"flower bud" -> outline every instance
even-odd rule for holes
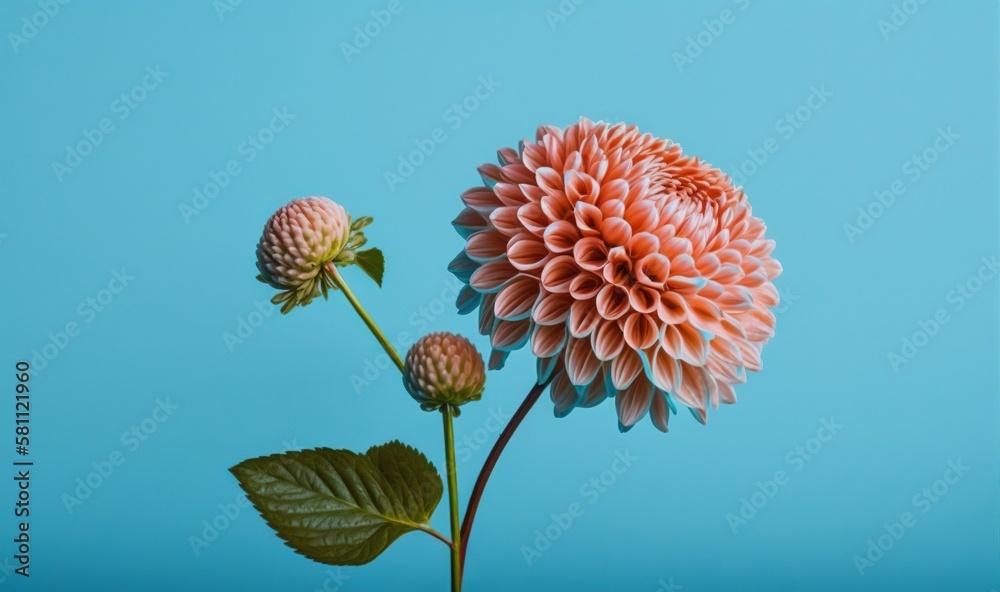
[[[479,400],[485,387],[486,373],[483,359],[472,343],[464,337],[445,332],[438,332],[425,335],[412,346],[406,356],[403,379],[406,389],[425,411],[432,411],[445,407],[457,416],[459,412],[458,407],[470,401]]]
[[[349,265],[355,263],[355,249],[367,241],[360,229],[370,223],[370,218],[362,218],[352,224],[350,217],[343,207],[327,198],[314,196],[296,199],[279,209],[267,222],[256,250],[258,279],[282,291],[271,300],[276,304],[282,304],[282,312],[286,313],[297,305],[306,305],[321,293],[325,296],[330,288],[336,289],[330,265]]]

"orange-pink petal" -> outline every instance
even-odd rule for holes
[[[532,308],[539,297],[541,288],[536,279],[525,275],[519,275],[512,280],[498,293],[494,306],[494,311],[498,319],[513,321],[525,319],[530,316]]]

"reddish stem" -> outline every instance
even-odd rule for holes
[[[538,399],[548,384],[548,380],[541,384],[536,384],[530,391],[500,435],[489,454],[480,472],[471,495],[464,518],[461,531],[460,555],[463,574],[467,548],[476,512],[488,481],[494,468],[497,463],[502,452],[515,431]]]

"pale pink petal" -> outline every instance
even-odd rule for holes
[[[774,307],[779,305],[780,301],[780,297],[778,291],[773,284],[768,283],[756,289],[754,292],[753,300],[766,307]]]
[[[736,249],[729,247],[716,251],[715,253],[720,260],[720,264],[724,265],[728,264],[740,267],[742,262],[743,253]]]
[[[718,384],[721,401],[726,404],[736,404],[736,394],[733,385],[719,380]]]
[[[581,338],[589,336],[594,330],[602,319],[592,301],[586,301],[578,300],[571,305],[569,320],[569,328],[570,332],[574,337]]]
[[[661,342],[668,354],[678,359],[697,365],[704,365],[707,360],[708,352],[708,342],[699,330],[686,324],[679,324],[675,325],[666,325]]]
[[[672,291],[685,295],[689,295],[696,294],[704,281],[697,277],[684,276],[680,275],[673,275],[666,281],[666,288]]]
[[[635,266],[634,272],[638,282],[657,290],[662,290],[669,275],[670,271],[669,259],[665,256],[658,253],[654,253],[639,259]]]
[[[575,385],[582,386],[590,384],[594,380],[602,362],[595,356],[588,339],[578,339],[571,337],[565,351],[564,359],[567,373],[571,382]]]
[[[634,232],[639,233],[645,233],[653,230],[658,226],[659,216],[657,208],[654,202],[647,200],[638,200],[627,205],[624,217],[628,221]]]
[[[726,339],[718,336],[710,341],[710,348],[712,356],[717,358],[726,363],[737,366],[742,364],[742,359],[739,347]]]
[[[483,164],[477,168],[484,183],[487,187],[491,188],[502,180],[500,169],[497,165],[491,164]]]
[[[746,311],[750,309],[753,303],[753,296],[749,289],[741,286],[734,285],[730,285],[725,288],[724,293],[716,301],[720,307],[731,313]]]
[[[695,269],[690,253],[692,249],[691,243],[688,239],[675,236],[665,241],[661,240],[661,245],[660,252],[670,258],[672,266],[677,268],[678,272],[684,271],[693,273]],[[690,261],[689,265],[683,265],[681,257],[687,256],[683,261]]]
[[[448,270],[455,275],[458,279],[464,283],[468,283],[474,273],[481,265],[469,258],[463,250],[449,263]]]
[[[669,255],[671,267],[671,276],[694,277],[698,277],[699,275],[692,256],[686,253],[677,253],[679,254]],[[690,243],[684,239],[671,239],[670,243],[675,240],[682,240],[689,245]]]
[[[767,239],[755,242],[748,254],[762,260],[773,252],[776,245],[775,241]],[[761,226],[759,223],[757,227]]]
[[[564,416],[572,410],[579,398],[579,394],[574,386],[570,381],[566,372],[562,371],[557,374],[552,383],[550,390],[550,396],[552,401],[555,406],[555,414],[559,417]]]
[[[475,290],[470,286],[466,285],[461,289],[457,298],[456,304],[459,314],[468,314],[474,311],[480,305],[483,295]]]
[[[495,228],[506,236],[511,237],[524,232],[523,226],[518,218],[517,214],[519,208],[506,206],[495,209],[489,216],[490,224]]]
[[[768,279],[773,281],[775,279],[781,274],[783,270],[781,264],[775,259],[769,257],[764,259],[763,268]]]
[[[548,220],[540,205],[535,203],[528,203],[518,208],[517,213],[518,218],[528,231],[537,236],[542,236],[548,225]]]
[[[656,324],[650,315],[634,312],[627,316],[623,328],[624,338],[627,344],[634,350],[643,350],[653,345],[657,341],[658,335]]]
[[[711,374],[720,382],[738,383],[743,382],[744,376],[742,366],[730,363],[714,355],[710,355],[707,362],[706,367]],[[716,399],[713,403],[716,407],[718,403]]]
[[[543,197],[547,195],[544,190],[533,184],[519,184],[518,186],[523,194],[530,203],[537,203],[539,206]]]
[[[515,321],[528,318],[534,305],[538,299],[541,288],[536,279],[525,275],[519,275],[512,280],[498,293],[494,306],[494,311],[498,319]]]
[[[632,230],[628,223],[623,218],[617,217],[607,217],[601,223],[600,229],[602,237],[609,247],[621,246],[626,245],[632,236]]]
[[[604,284],[602,279],[598,276],[582,270],[572,281],[570,285],[570,294],[577,300],[591,300],[596,296]]]
[[[741,315],[748,339],[753,342],[763,342],[769,340],[774,334],[774,328],[776,320],[773,314],[770,310],[753,307],[750,310]]]
[[[484,187],[478,187],[467,190],[460,196],[467,206],[482,214],[488,215],[494,209],[503,205],[499,198],[494,194],[492,190]]]
[[[687,307],[686,300],[681,296],[675,292],[667,292],[662,294],[657,310],[658,317],[664,323],[670,325],[679,324],[685,321],[687,317]]]
[[[650,408],[650,417],[655,427],[660,431],[666,433],[668,432],[668,422],[670,414],[669,408],[667,404],[666,397],[663,393],[658,392],[654,393]]]
[[[620,355],[613,360],[611,366],[611,376],[614,387],[620,390],[627,388],[643,370],[643,364],[639,354],[630,349],[623,349]]]
[[[561,138],[551,133],[543,138],[542,141],[546,149],[546,160],[551,168],[562,171],[564,160],[564,144]],[[560,130],[559,134],[563,134]],[[559,178],[561,182],[561,176]]]
[[[510,159],[511,164],[501,167],[501,173],[505,180],[517,184],[533,184],[536,179],[536,175],[524,165],[516,162]],[[516,153],[512,156],[504,157],[506,161],[507,158],[517,159]]]
[[[565,192],[567,196],[572,203],[584,202],[594,204],[597,200],[597,196],[599,187],[596,181],[588,174],[573,170],[566,174],[565,181]]]
[[[494,348],[499,350],[508,351],[521,347],[526,341],[532,324],[530,319],[520,320],[515,322],[499,320],[495,324],[492,335],[491,343]]]
[[[563,191],[563,178],[561,174],[554,169],[549,167],[541,167],[536,170],[536,182],[539,187],[548,194],[551,194]]]
[[[688,321],[697,328],[710,333],[714,335],[723,333],[724,329],[721,326],[722,311],[715,303],[701,296],[692,296],[686,299],[688,312]]]
[[[551,325],[564,324],[568,316],[570,308],[574,301],[572,297],[566,294],[554,293],[547,293],[540,298],[532,312],[532,317],[537,324],[544,325]]]
[[[479,322],[479,332],[483,335],[490,335],[495,327],[497,320],[494,311],[494,306],[496,295],[495,293],[483,294],[482,302],[480,307]]]
[[[751,273],[746,274],[740,281],[739,284],[751,289],[760,287],[767,283],[769,280],[767,273],[764,269],[759,269]]]
[[[720,263],[719,269],[712,277],[713,280],[728,287],[736,283],[741,278],[743,274],[742,270],[738,264],[730,263]]]
[[[573,210],[573,205],[563,193],[560,192],[556,193],[547,193],[539,202],[540,206],[546,217],[549,224],[566,220]]]
[[[474,208],[466,207],[462,211],[452,222],[453,226],[463,238],[468,238],[471,234],[487,229],[487,220],[478,212]]]
[[[568,333],[564,324],[557,325],[536,325],[532,331],[531,344],[532,352],[537,356],[541,358],[547,358],[558,354],[565,346]]]
[[[497,350],[492,350],[487,366],[489,370],[497,370],[502,369],[504,365],[509,352]]]
[[[547,161],[544,147],[532,142],[523,141],[522,144],[522,150],[521,157],[524,163],[530,170],[535,171],[539,168],[546,165]]]
[[[468,238],[465,250],[466,254],[472,259],[478,262],[483,263],[497,259],[506,256],[507,244],[509,238],[503,234],[495,230],[486,230],[474,234]]]
[[[719,258],[713,253],[704,253],[695,261],[695,266],[700,277],[711,277],[720,271],[721,263]]]
[[[660,245],[659,239],[656,235],[649,232],[635,232],[627,243],[627,250],[630,257],[634,260],[639,260],[647,256],[658,252]]]
[[[603,275],[606,280],[612,284],[619,286],[626,287],[632,283],[632,261],[627,254],[624,247],[613,247],[608,254],[608,261],[603,270]]]
[[[608,262],[608,248],[606,243],[602,239],[594,237],[587,237],[578,241],[574,246],[574,257],[581,268],[595,272],[600,272]]]
[[[580,407],[587,408],[595,406],[607,399],[610,394],[607,389],[607,383],[605,379],[606,365],[603,365],[594,380],[588,385],[584,391],[582,399],[578,404]]]
[[[543,287],[550,292],[557,293],[568,293],[570,288],[570,284],[579,271],[573,258],[569,256],[559,256],[548,261],[543,268],[540,278]]]
[[[596,329],[591,335],[591,344],[596,356],[603,361],[610,361],[616,358],[622,351],[625,346],[625,341],[623,332],[618,322],[612,321],[602,320]]]
[[[580,236],[576,227],[568,221],[561,220],[550,225],[546,230],[543,236],[546,247],[553,253],[564,253],[572,251]]]
[[[521,160],[518,152],[513,149],[508,147],[498,149],[497,153],[498,161],[501,165],[520,164]],[[501,171],[505,178],[507,178],[507,173],[504,166],[502,166]]]
[[[506,258],[492,261],[485,264],[478,268],[471,276],[470,285],[478,291],[486,293],[496,292],[500,290],[504,284],[517,274],[517,270],[512,266]]]
[[[679,384],[681,376],[680,362],[669,354],[661,347],[655,347],[651,356],[650,364],[653,381],[657,387],[667,392],[672,392],[676,390]]]
[[[576,224],[582,236],[589,237],[600,236],[600,228],[603,221],[603,215],[599,208],[589,203],[580,201],[575,204],[574,213]]]
[[[523,193],[518,185],[514,183],[500,182],[492,189],[503,204],[510,207],[519,207],[529,202],[529,200]]]
[[[512,266],[521,271],[528,272],[538,272],[552,256],[545,245],[533,235],[526,233],[522,233],[511,238],[506,247],[508,259]]]
[[[616,407],[621,425],[628,428],[634,425],[646,415],[652,402],[654,390],[653,386],[647,379],[639,378],[632,383],[628,388],[618,394],[616,398]]]
[[[698,409],[705,409],[709,403],[710,390],[708,384],[709,376],[707,370],[684,362],[680,362],[681,376],[678,386],[672,393],[678,401],[688,407]]]
[[[606,284],[600,290],[595,300],[598,311],[604,319],[614,320],[624,316],[629,310],[629,298],[628,291],[621,287],[616,285]]]
[[[623,218],[625,213],[625,205],[621,200],[613,199],[611,200],[601,200],[599,207],[605,219],[610,218]]]
[[[629,290],[629,299],[632,309],[641,313],[656,313],[661,297],[659,291],[640,283],[636,283]]]
[[[602,184],[600,190],[600,203],[606,203],[612,201],[623,201],[629,190],[629,184],[624,179],[614,179]]]

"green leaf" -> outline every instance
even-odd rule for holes
[[[364,455],[349,451],[323,448],[279,454],[247,460],[230,469],[257,510],[282,539],[297,552],[319,562],[332,565],[360,565],[372,561],[400,536],[410,531],[425,528],[443,493],[442,480],[434,467],[422,453],[397,441],[370,448]]]
[[[385,265],[383,252],[376,248],[372,248],[364,251],[360,251],[356,253],[356,264],[368,275],[375,280],[376,284],[381,287],[384,274]]]

